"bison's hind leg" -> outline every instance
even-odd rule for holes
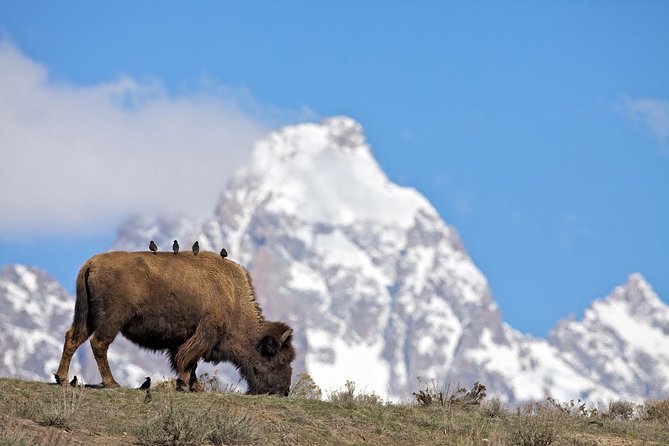
[[[121,386],[114,379],[109,366],[107,355],[108,348],[111,343],[114,340],[115,336],[109,337],[100,337],[96,331],[91,339],[91,347],[98,366],[99,371],[102,378],[102,383],[105,388],[117,388]]]
[[[61,358],[58,370],[54,375],[57,383],[64,386],[68,384],[68,374],[71,360],[74,354],[81,344],[83,344],[88,338],[91,335],[85,327],[84,330],[77,333],[77,337],[74,336],[74,328],[72,325],[67,331],[65,335],[65,339]]]

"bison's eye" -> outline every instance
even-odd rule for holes
[[[282,356],[280,359],[280,364],[283,365],[286,363],[286,358]]]

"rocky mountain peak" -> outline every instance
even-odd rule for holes
[[[629,305],[630,310],[636,313],[640,312],[647,313],[649,310],[667,308],[665,304],[660,299],[650,285],[640,273],[634,273],[628,277],[627,282],[623,285],[615,288],[608,299],[612,301],[623,302]]]
[[[572,317],[557,324],[550,336],[551,342],[584,373],[588,373],[598,381],[605,381],[617,393],[619,398],[636,399],[638,394],[664,395],[669,391],[669,308],[658,297],[642,276],[637,273],[630,276],[626,284],[615,288],[606,298],[595,300],[585,312],[582,321]]]
[[[231,214],[227,208],[235,210],[241,215],[260,206],[273,213],[291,216],[312,223],[323,223],[335,225],[349,225],[360,221],[380,223],[389,226],[407,227],[411,225],[418,210],[423,209],[437,216],[432,206],[414,189],[398,186],[389,181],[369,150],[360,124],[347,117],[328,118],[319,124],[309,123],[286,127],[271,134],[256,144],[249,165],[238,172],[231,180],[218,206],[218,214],[234,221],[242,218]]]

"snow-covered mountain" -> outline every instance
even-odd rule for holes
[[[71,322],[74,302],[68,292],[58,283],[40,270],[22,265],[6,265],[0,272],[0,357],[0,372],[1,376],[20,377],[30,379],[51,380],[59,362],[65,331]],[[72,374],[80,373],[79,363],[72,364]]]
[[[615,288],[608,297],[594,302],[586,311],[582,322],[572,319],[560,322],[550,334],[550,340],[569,363],[574,365],[581,374],[596,382],[604,382],[622,399],[637,399],[639,395],[660,397],[669,395],[669,308],[658,297],[651,287],[640,274],[632,274],[625,285]]]
[[[162,250],[169,250],[173,239],[178,239],[184,249],[197,239],[201,248],[217,251],[225,246],[231,258],[250,269],[262,308],[268,318],[284,320],[293,325],[298,356],[295,371],[308,371],[325,391],[341,388],[346,380],[354,380],[358,388],[397,398],[408,398],[418,387],[417,378],[469,385],[478,380],[508,401],[542,400],[547,394],[561,399],[578,398],[593,401],[624,397],[634,399],[667,397],[667,386],[654,387],[669,365],[666,346],[663,355],[648,356],[651,350],[636,350],[623,321],[632,320],[656,334],[659,349],[668,342],[666,306],[640,292],[651,303],[644,314],[638,305],[619,306],[621,325],[611,328],[604,316],[581,322],[560,323],[550,342],[525,335],[504,324],[486,280],[466,252],[455,229],[445,224],[430,203],[415,190],[392,184],[374,159],[359,123],[344,117],[288,127],[273,133],[257,143],[249,163],[229,181],[212,216],[196,219],[141,216],[124,223],[113,249],[144,250],[152,238]],[[113,370],[141,365],[141,355],[151,355],[132,346],[118,347],[120,363]],[[655,371],[649,375],[637,374],[651,363]],[[595,350],[582,344],[600,339]],[[165,362],[154,358],[154,363],[166,368]],[[627,370],[614,358],[624,358]],[[151,362],[141,372],[150,371]]]

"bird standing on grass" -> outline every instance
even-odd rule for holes
[[[147,404],[151,402],[152,400],[151,390],[149,389],[147,389],[146,392],[146,394],[144,398],[144,403]]]
[[[172,248],[174,252],[175,256],[179,251],[179,245],[177,241],[178,240],[174,240]]]
[[[153,240],[151,240],[149,244],[149,250],[155,254],[157,253],[157,246]]]
[[[78,383],[78,379],[76,374],[70,382],[70,386],[75,387],[76,387]]]
[[[139,390],[147,390],[150,388],[151,384],[151,379],[150,377],[146,377],[145,381],[143,383],[139,388]]]
[[[222,250],[221,248],[220,254],[223,259],[225,259],[226,258],[228,254],[225,248],[223,248]]]
[[[193,254],[196,256],[199,252],[199,242],[197,241],[193,244],[192,248]]]

